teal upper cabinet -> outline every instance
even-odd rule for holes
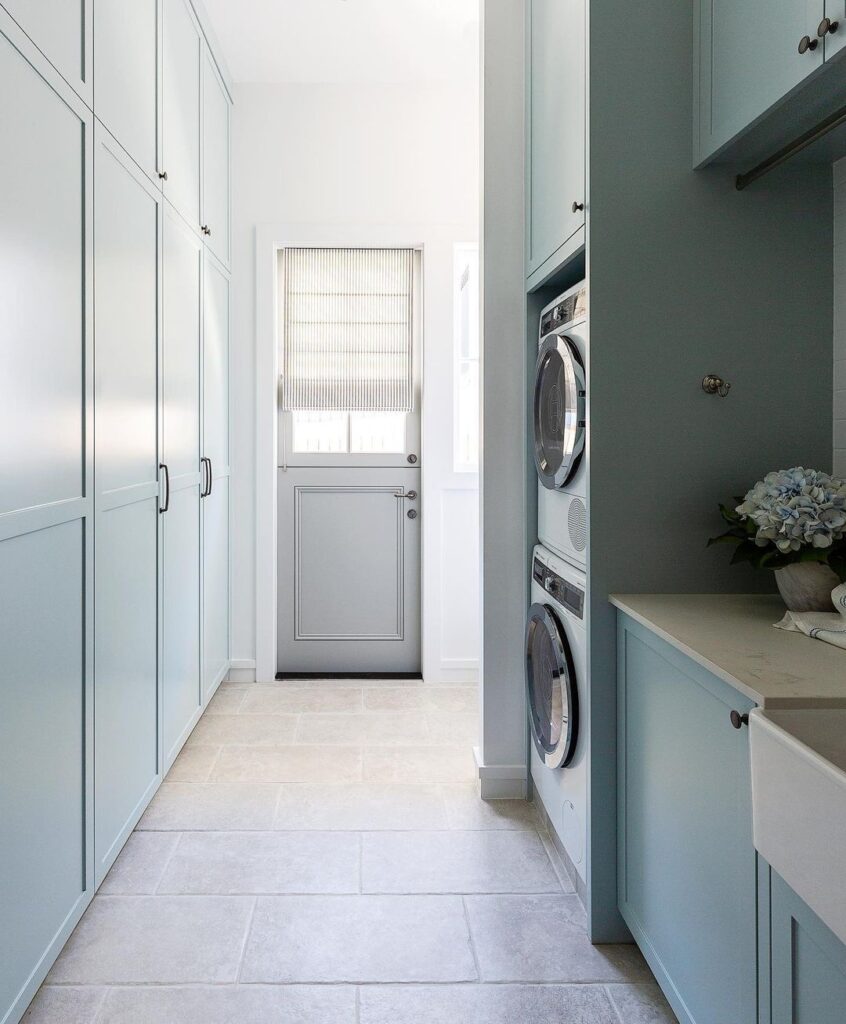
[[[187,0],[163,0],[162,125],[162,167],[165,196],[195,230],[199,230],[201,223],[200,188],[201,184],[201,67],[203,43],[200,27]]]
[[[95,107],[98,117],[147,175],[157,181],[158,168],[157,151],[157,65],[158,45],[157,0],[97,0],[94,19],[95,75]]]
[[[528,79],[527,83],[527,277],[532,274],[567,244],[585,223],[585,0],[532,0],[527,6]]]
[[[225,264],[229,265],[230,225],[229,195],[230,168],[230,104],[227,92],[210,53],[206,50],[203,61],[203,231],[206,236],[208,248]]]
[[[747,729],[732,728],[731,710],[748,711],[750,701],[623,615],[619,623],[618,756],[619,908],[682,1024],[755,1024],[757,1017],[757,864],[752,838],[751,789]]]
[[[91,108],[93,104],[90,58],[92,50],[92,0],[2,0],[2,5],[67,82]]]
[[[702,163],[751,126],[763,115],[823,65],[824,61],[843,45],[846,23],[832,34],[820,24],[827,13],[832,17],[831,8],[839,8],[838,16],[842,18],[846,12],[843,0],[736,0],[697,0],[696,23],[696,58],[695,87],[698,95],[695,104],[694,164]]]
[[[846,948],[773,870],[771,874],[771,930],[772,1024],[842,1024],[846,1010]]]
[[[825,34],[825,57],[827,61],[846,46],[846,0],[825,0],[825,13],[829,21],[830,30]]]

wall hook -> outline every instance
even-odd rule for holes
[[[703,377],[701,384],[702,390],[707,394],[717,395],[724,398],[728,395],[731,384],[719,376],[712,374],[708,374]]]

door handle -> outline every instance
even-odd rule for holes
[[[211,495],[213,487],[213,473],[212,462],[210,458],[206,458],[205,462],[206,460],[208,471],[208,485],[207,490],[205,496],[207,497]]]
[[[407,492],[396,492],[394,496],[399,499],[406,499],[413,500],[417,499],[418,495],[415,490],[411,490]]]
[[[159,467],[160,471],[164,471],[165,490],[164,493],[165,494],[164,503],[159,508],[159,513],[164,513],[168,511],[170,498],[170,486],[168,465],[160,462]]]
[[[211,494],[213,483],[212,465],[211,460],[207,457],[201,457],[201,464],[203,468],[203,475],[204,479],[201,483],[201,488],[200,497],[203,498],[207,497]]]

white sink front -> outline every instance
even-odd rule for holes
[[[749,717],[754,841],[756,849],[841,940],[846,944],[846,709],[763,710],[755,708]]]

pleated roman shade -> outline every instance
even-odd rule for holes
[[[293,248],[284,250],[280,260],[283,338],[283,407],[288,410],[339,411],[411,411],[413,400],[412,374],[414,250],[410,249],[349,249]]]

